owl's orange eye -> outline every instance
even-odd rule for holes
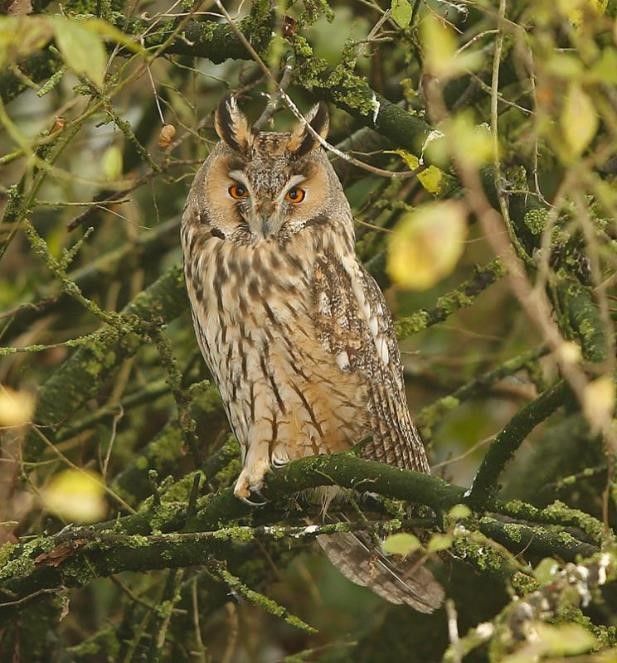
[[[286,201],[296,204],[301,203],[304,199],[306,194],[304,189],[297,187],[293,187],[286,193],[285,198]]]
[[[234,183],[229,187],[228,192],[231,197],[237,200],[245,198],[248,196],[248,190],[242,185],[238,183]]]

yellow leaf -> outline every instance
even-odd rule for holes
[[[418,174],[418,179],[425,190],[433,194],[438,194],[442,191],[443,179],[443,172],[435,166],[430,166]]]
[[[562,362],[573,364],[579,362],[582,357],[582,352],[580,347],[577,343],[570,341],[563,341],[557,350],[557,353]]]
[[[421,544],[417,537],[408,533],[397,533],[387,537],[382,544],[382,548],[385,553],[406,556],[415,551],[421,548]]]
[[[0,17],[0,67],[20,59],[44,47],[51,38],[53,33],[53,28],[47,17],[39,16],[14,16],[10,17]]]
[[[569,22],[577,29],[581,28],[586,14],[590,15],[590,17],[604,13],[609,0],[558,0],[558,7],[561,13],[566,16]]]
[[[23,425],[29,423],[32,419],[35,407],[35,400],[33,395],[26,391],[16,391],[9,388],[0,386],[0,427],[17,426]]]
[[[569,87],[564,104],[560,120],[565,140],[573,156],[577,157],[584,151],[594,137],[598,127],[598,117],[593,103],[589,97],[578,84],[572,83]]]
[[[461,203],[453,201],[427,203],[404,215],[395,228],[389,239],[387,268],[390,275],[395,283],[407,288],[419,290],[428,289],[453,270],[463,251],[467,230],[465,210]]]
[[[102,158],[102,167],[104,176],[107,181],[113,181],[118,179],[121,177],[123,168],[123,158],[121,149],[117,145],[113,145],[108,148],[105,151]]]
[[[93,472],[70,469],[61,472],[53,477],[50,482],[41,492],[41,497],[43,505],[47,510],[66,520],[85,523],[90,523],[102,520],[106,516],[107,506],[104,498],[105,488],[100,477]]]
[[[585,415],[591,426],[595,430],[603,430],[609,425],[612,419],[615,406],[615,383],[610,375],[603,375],[588,384],[583,393],[583,410]]]
[[[444,79],[458,76],[471,70],[477,69],[482,64],[482,58],[479,52],[469,50],[462,53],[457,52],[457,41],[454,31],[444,22],[429,12],[422,21],[420,27],[420,37],[424,59],[424,69],[434,76]]]
[[[419,181],[425,190],[435,195],[440,193],[442,190],[444,174],[442,170],[435,166],[431,165],[417,175]],[[397,154],[401,156],[410,170],[415,170],[420,166],[419,158],[403,149],[398,149],[389,152]]]

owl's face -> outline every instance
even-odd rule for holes
[[[204,185],[200,193],[200,207],[213,234],[243,244],[264,241],[285,241],[307,227],[326,224],[332,216],[326,212],[332,208],[332,200],[344,198],[340,184],[316,138],[301,123],[288,133],[258,132],[250,130],[246,117],[241,113],[233,99],[224,99],[216,112],[215,126],[221,141],[212,152],[198,177]],[[309,121],[314,130],[323,137],[327,134],[328,118],[325,106],[320,105],[309,115]]]

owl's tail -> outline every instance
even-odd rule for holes
[[[354,583],[368,588],[387,601],[394,604],[406,604],[423,613],[431,613],[442,604],[444,597],[444,590],[428,569],[419,562],[419,556],[411,554],[403,564],[394,564],[386,557],[363,534],[343,533],[328,535],[321,535],[317,537],[318,542],[334,566],[348,579]]]

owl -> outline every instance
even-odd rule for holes
[[[230,425],[241,447],[243,467],[233,489],[236,496],[254,505],[268,471],[302,457],[348,451],[357,441],[371,437],[361,450],[363,457],[428,473],[429,468],[423,444],[411,420],[406,401],[400,356],[389,312],[380,289],[355,255],[353,217],[340,182],[319,142],[306,126],[322,137],[327,135],[329,119],[326,106],[321,104],[288,133],[253,131],[233,96],[220,102],[215,114],[215,127],[220,140],[195,176],[183,215],[181,231],[185,275],[196,337],[206,363],[220,391]],[[441,604],[443,591],[429,571],[416,561],[407,571],[391,564],[367,536],[342,533],[317,537],[322,549],[348,579],[368,587],[392,603],[404,603],[428,613]]]

